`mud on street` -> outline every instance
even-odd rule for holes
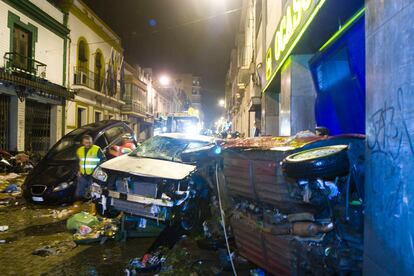
[[[123,270],[130,259],[137,256],[141,256],[152,243],[152,238],[129,239],[128,242],[107,241],[102,245],[96,243],[89,245],[76,245],[73,240],[73,234],[66,229],[66,222],[68,215],[68,206],[53,208],[27,204],[20,196],[15,197],[10,194],[1,193],[0,201],[4,204],[0,205],[0,226],[8,226],[8,230],[0,232],[0,256],[1,262],[0,275],[122,275]],[[50,245],[52,255],[46,256],[34,255],[35,250]],[[89,204],[85,203],[80,209],[88,210]],[[22,183],[23,176],[12,182]]]

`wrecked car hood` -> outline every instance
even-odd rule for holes
[[[128,173],[139,176],[148,177],[162,178],[166,179],[179,180],[183,179],[195,170],[197,166],[175,162],[163,160],[147,158],[132,157],[127,155],[125,155],[106,162],[101,165],[101,168],[111,170],[119,171]]]

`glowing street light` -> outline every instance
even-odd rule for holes
[[[170,78],[168,76],[164,75],[160,77],[159,80],[160,84],[163,86],[168,86],[170,83]]]
[[[225,105],[225,100],[224,99],[220,99],[218,103],[218,104],[220,107],[224,107]]]

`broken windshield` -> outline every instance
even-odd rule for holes
[[[149,158],[160,159],[164,160],[181,162],[181,153],[185,150],[191,148],[191,149],[205,146],[209,144],[208,142],[194,141],[187,140],[183,139],[176,139],[168,137],[156,136],[147,140],[143,143],[134,151],[129,155],[131,156]]]

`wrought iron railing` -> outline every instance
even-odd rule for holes
[[[4,67],[6,72],[13,73],[21,73],[35,77],[46,79],[46,69],[47,65],[34,59],[20,54],[15,52],[8,52],[3,55],[4,63]]]
[[[104,77],[103,77],[96,73],[89,70],[84,67],[80,66],[75,66],[74,69],[74,79],[73,83],[76,85],[82,85],[94,90],[101,92],[103,91],[104,81]]]
[[[146,114],[147,110],[146,104],[140,101],[127,96],[123,96],[122,99],[125,103],[126,104],[122,105],[121,110],[124,112],[131,112],[143,114]]]

